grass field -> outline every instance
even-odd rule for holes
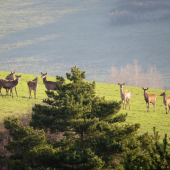
[[[163,101],[163,97],[159,95],[165,90],[155,89],[149,89],[148,91],[149,95],[154,93],[157,97],[156,104],[156,111],[155,113],[152,104],[150,106],[150,112],[147,112],[146,104],[144,100],[143,92],[142,88],[129,86],[124,86],[124,90],[130,90],[132,94],[131,97],[131,109],[123,110],[122,108],[119,113],[128,113],[127,121],[126,122],[131,124],[134,123],[140,123],[141,127],[138,133],[150,132],[148,133],[153,134],[153,127],[155,126],[157,131],[158,131],[162,138],[166,132],[170,138],[170,114],[166,115],[164,106]],[[18,97],[15,96],[15,91],[13,91],[14,95],[14,99],[10,96],[4,96],[3,99],[0,95],[0,122],[2,125],[4,117],[15,115],[15,116],[23,114],[30,113],[33,106],[37,103],[42,103],[42,100],[47,97],[45,91],[46,90],[42,80],[41,75],[38,75],[39,81],[39,85],[37,91],[37,99],[29,99],[29,95],[28,91],[27,82],[34,79],[36,75],[22,74],[22,76],[17,87]],[[108,100],[112,100],[119,101],[121,100],[120,95],[120,89],[119,85],[110,84],[102,83],[96,83],[96,95],[100,96],[104,96]],[[5,78],[10,72],[4,72],[0,71],[0,78]],[[47,80],[51,80],[55,81],[55,77],[47,77]],[[2,89],[2,93],[5,94],[6,93],[5,89]],[[167,95],[170,96],[170,91],[167,91]],[[20,73],[15,74],[20,76]],[[32,92],[32,98],[33,96],[33,90]],[[123,82],[118,82],[121,83]]]

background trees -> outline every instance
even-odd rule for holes
[[[126,85],[138,87],[148,87],[152,88],[163,89],[164,87],[163,78],[162,74],[158,71],[157,71],[156,67],[149,67],[147,71],[145,72],[143,72],[141,66],[137,64],[137,60],[135,60],[134,63],[134,65],[127,64],[127,65],[124,69],[123,67],[119,70],[114,67],[116,66],[113,65],[110,72],[110,75],[107,81],[108,83],[117,84],[118,82],[123,83],[127,84]]]

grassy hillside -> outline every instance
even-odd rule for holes
[[[149,89],[147,93],[151,94],[153,93],[157,95],[156,107],[156,111],[155,113],[153,107],[151,103],[150,112],[147,112],[146,104],[145,103],[142,88],[126,86],[124,86],[124,90],[130,90],[132,94],[131,99],[131,110],[125,110],[121,109],[119,113],[128,113],[127,122],[131,124],[132,123],[140,123],[141,125],[139,132],[140,133],[148,132],[152,134],[153,132],[153,127],[154,125],[162,137],[166,132],[168,135],[170,138],[170,115],[166,115],[162,96],[158,96],[165,90],[155,89]],[[38,75],[39,81],[39,86],[37,92],[37,99],[29,99],[28,89],[27,82],[34,79],[36,75],[22,74],[22,76],[19,83],[17,87],[18,97],[16,97],[14,90],[14,99],[10,96],[5,96],[3,99],[0,94],[0,123],[4,122],[3,121],[4,117],[15,115],[19,115],[27,113],[31,113],[32,106],[36,103],[41,103],[43,98],[46,98],[45,87],[42,80],[41,75]],[[119,101],[121,100],[120,95],[120,88],[118,85],[101,83],[96,83],[96,95],[103,96],[108,100],[114,100]],[[0,78],[5,78],[10,72],[4,72],[0,71]],[[55,81],[55,77],[47,77],[47,80],[51,80]],[[2,93],[5,94],[5,89],[2,89]],[[170,96],[170,91],[167,91],[167,95]],[[17,75],[21,75],[18,72]],[[33,96],[33,90],[32,92],[32,98]]]

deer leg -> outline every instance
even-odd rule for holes
[[[13,99],[13,93],[12,88],[10,89],[12,96]]]
[[[1,91],[2,86],[0,89],[0,92],[3,98],[3,95]]]
[[[149,101],[147,104],[147,112],[149,112]]]
[[[167,111],[167,105],[165,105],[166,114],[168,114]]]
[[[124,108],[124,100],[122,98],[123,110]]]
[[[31,98],[31,89],[29,89],[29,98]]]
[[[126,98],[124,99],[125,103],[125,111],[127,107],[127,99]]]
[[[34,90],[34,99],[36,99],[36,90]]]
[[[16,87],[15,88],[16,95],[18,98]]]
[[[6,95],[8,95],[8,89],[6,89]]]
[[[170,109],[170,105],[169,104],[169,109],[167,114],[169,114]]]

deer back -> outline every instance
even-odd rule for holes
[[[48,91],[49,90],[54,90],[55,86],[56,88],[56,83],[58,82],[49,81],[45,81],[45,83],[44,83]]]

